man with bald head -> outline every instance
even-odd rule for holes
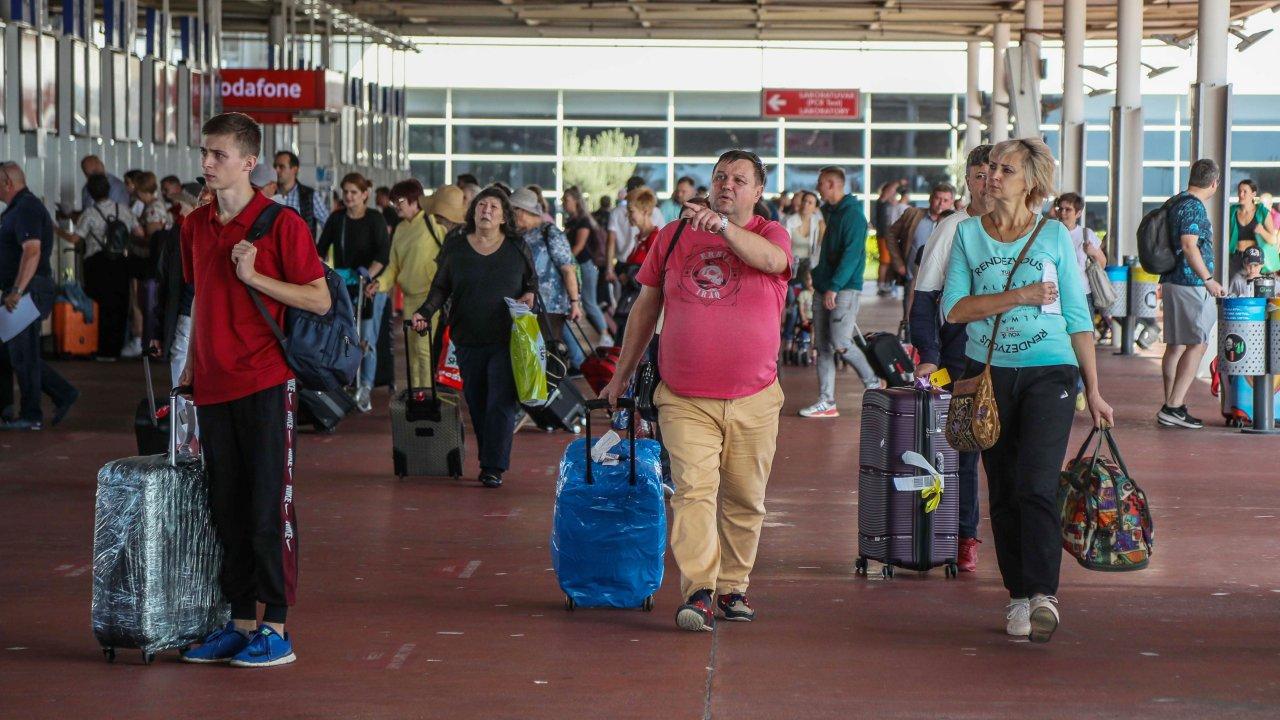
[[[54,222],[44,205],[26,186],[25,174],[17,164],[3,161],[0,165],[0,201],[7,205],[0,217],[0,294],[4,298],[0,312],[13,312],[25,295],[29,295],[43,319],[52,311],[55,289],[50,259],[54,241]],[[2,346],[7,353],[19,388],[21,402],[17,417],[0,422],[0,430],[40,430],[43,426],[41,393],[49,395],[54,402],[53,425],[61,421],[79,396],[78,391],[43,361],[40,352],[41,321],[34,321]]]
[[[86,155],[81,162],[81,169],[86,179],[93,175],[105,175],[108,179],[110,185],[109,200],[128,206],[132,204],[128,189],[123,180],[116,176],[107,172],[106,168],[101,158],[95,155]],[[82,188],[80,204],[80,211],[82,212],[93,205],[94,201],[90,198],[87,183]]]

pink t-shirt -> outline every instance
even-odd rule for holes
[[[770,386],[776,379],[782,313],[790,271],[769,275],[747,266],[730,248],[723,236],[686,228],[670,258],[663,284],[665,316],[661,337],[659,363],[663,382],[676,394],[688,397],[735,399],[750,396]],[[662,263],[679,222],[665,225],[636,278],[642,285],[657,287],[663,275]],[[790,235],[781,224],[755,215],[745,229],[762,236],[783,250],[791,264]]]

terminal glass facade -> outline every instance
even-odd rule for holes
[[[770,169],[768,193],[814,187],[818,170],[827,164],[844,166],[852,190],[869,203],[883,181],[907,178],[920,203],[933,183],[959,177],[964,127],[963,95],[864,93],[862,117],[855,121],[801,121],[760,118],[760,93],[503,90],[410,88],[409,95],[411,173],[431,188],[469,171],[483,182],[500,180],[514,186],[537,184],[556,196],[561,190],[565,132],[587,138],[616,127],[638,142],[635,153],[622,158],[661,195],[669,193],[677,178],[686,175],[707,186],[714,161],[722,151],[740,146],[757,152]],[[1144,204],[1154,207],[1185,184],[1190,158],[1190,111],[1186,96],[1153,95],[1144,97]],[[1280,195],[1280,96],[1237,95],[1233,98],[1232,187],[1242,178],[1253,177],[1263,191]],[[1088,224],[1106,228],[1109,142],[1108,114],[1114,98],[1105,96],[1086,99],[1087,145],[1086,192]],[[1060,111],[1049,111],[1041,131],[1051,148],[1058,151]],[[1053,108],[1058,98],[1046,97],[1047,105]]]

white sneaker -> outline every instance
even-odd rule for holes
[[[599,346],[604,347],[614,347],[614,339],[607,331],[600,336]]]
[[[372,408],[371,401],[371,387],[361,385],[357,390],[355,397],[357,408],[363,413],[371,412]]]
[[[1026,637],[1031,633],[1030,614],[1030,601],[1024,597],[1020,599],[1012,599],[1008,606],[1006,632],[1009,636],[1020,637]]]
[[[834,418],[839,417],[839,412],[835,403],[821,400],[816,403],[799,411],[799,416],[807,418]]]
[[[882,389],[884,385],[882,381],[877,377],[870,380],[871,381],[864,380],[864,384],[866,389],[871,390],[875,390]]]
[[[1058,599],[1054,596],[1034,595],[1030,602],[1030,620],[1029,639],[1036,643],[1048,643],[1059,623]]]
[[[141,341],[139,338],[135,338],[122,349],[120,356],[127,359],[133,359],[141,357],[142,351]]]

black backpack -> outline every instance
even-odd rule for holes
[[[1149,273],[1159,275],[1172,271],[1176,264],[1177,253],[1174,240],[1171,236],[1169,215],[1180,201],[1181,193],[1166,201],[1162,206],[1151,211],[1142,218],[1137,231],[1137,243],[1139,259],[1144,270]]]
[[[103,219],[105,223],[102,239],[104,252],[113,257],[123,257],[132,241],[132,235],[127,225],[114,214],[109,218],[103,214],[100,208],[95,204],[94,209]]]

